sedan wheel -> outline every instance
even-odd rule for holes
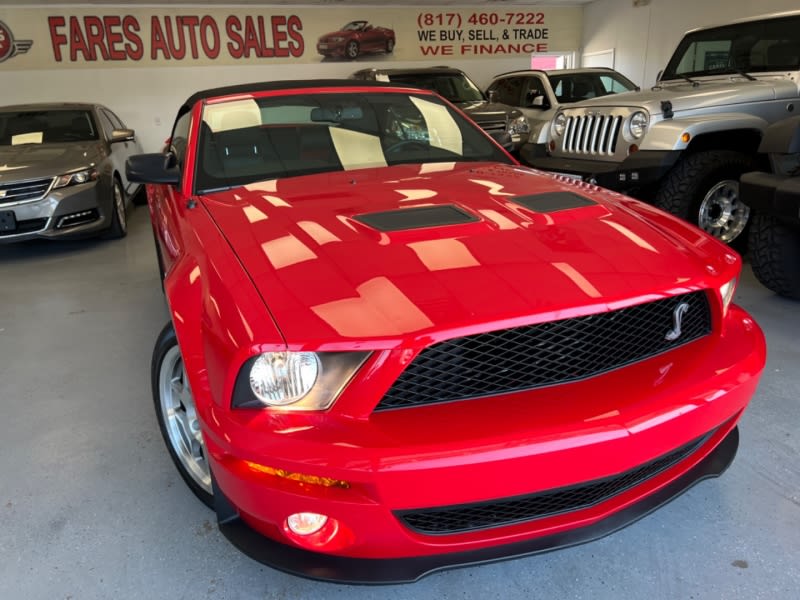
[[[393,39],[389,39],[386,44],[386,52],[390,54],[391,53],[393,52],[395,46],[395,42]]]
[[[211,476],[204,440],[197,410],[173,327],[169,323],[160,334],[154,351],[151,372],[155,407],[160,428],[171,457],[183,478],[195,494],[210,507],[213,503]]]
[[[346,44],[345,52],[348,59],[356,59],[359,55],[359,43],[355,41],[351,41]]]
[[[125,196],[120,183],[116,178],[113,179],[112,192],[110,207],[111,224],[103,236],[108,239],[117,239],[127,236],[127,225]]]

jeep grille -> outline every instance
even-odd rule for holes
[[[566,126],[562,141],[562,150],[567,153],[576,154],[598,155],[613,156],[616,150],[618,136],[622,123],[622,117],[613,115],[580,115],[567,118]]]

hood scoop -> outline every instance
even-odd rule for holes
[[[548,192],[546,193],[514,197],[510,199],[513,202],[538,213],[550,213],[565,210],[590,206],[598,204],[596,202],[587,198],[571,192]]]
[[[479,218],[465,211],[454,205],[443,205],[441,206],[427,206],[356,215],[353,219],[376,230],[384,232],[391,232],[478,222]]]

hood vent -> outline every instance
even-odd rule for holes
[[[598,203],[579,195],[571,192],[549,192],[547,193],[514,197],[511,201],[533,211],[540,213],[547,213],[595,205]]]
[[[477,217],[453,205],[444,205],[436,206],[412,208],[356,215],[354,219],[374,229],[384,232],[391,232],[469,223],[480,221]]]

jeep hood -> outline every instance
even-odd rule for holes
[[[78,142],[39,144],[0,145],[0,183],[20,180],[51,177],[88,167],[98,162],[101,154],[101,144],[97,141],[91,142]]]
[[[590,314],[721,283],[733,276],[735,259],[714,239],[647,206],[649,210],[669,220],[680,236],[658,229],[634,209],[640,204],[594,187],[584,188],[523,167],[471,163],[411,165],[314,175],[263,182],[203,196],[201,202],[235,251],[289,344],[331,348],[344,339],[359,339],[376,348],[425,342],[470,327],[484,330]],[[444,225],[405,218],[401,211],[414,208],[435,209],[444,207],[457,222]],[[527,208],[518,202],[532,195],[538,209]],[[720,282],[708,275],[715,270]]]
[[[752,103],[781,99],[798,99],[798,86],[794,81],[783,79],[759,79],[753,82],[738,78],[732,81],[728,78],[722,80],[697,78],[697,87],[687,82],[675,83],[666,83],[659,89],[605,96],[569,105],[566,109],[581,107],[640,107],[648,109],[651,115],[661,111],[661,102],[671,101],[674,113],[684,110]]]

